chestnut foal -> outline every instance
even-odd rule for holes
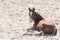
[[[39,35],[42,33],[43,34],[44,32],[44,35],[48,33],[51,34],[52,32],[54,36],[55,34],[56,36],[57,30],[53,22],[51,21],[45,20],[41,15],[36,12],[35,13],[35,8],[30,9],[31,8],[27,8],[29,9],[29,13],[30,22],[34,21],[34,24],[32,28],[29,29],[31,29],[40,31],[41,33]],[[42,31],[43,32],[41,32],[41,31]]]

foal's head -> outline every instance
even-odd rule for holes
[[[29,9],[31,8],[28,8],[29,12],[29,17],[31,19],[29,19],[31,23],[34,19],[34,17],[33,17],[35,13],[35,8]]]
[[[42,17],[42,16],[35,11],[35,8],[30,9],[32,8],[28,8],[29,12],[30,23],[31,22],[33,22],[31,21],[37,22],[45,18]]]

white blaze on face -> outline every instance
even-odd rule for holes
[[[28,12],[30,13],[30,16],[32,16],[32,12]]]
[[[32,12],[29,12],[29,21],[32,22],[33,21],[32,18]]]

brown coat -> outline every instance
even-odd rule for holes
[[[37,26],[39,31],[41,31],[49,33],[53,33],[55,26],[53,22],[45,20],[41,20],[38,24]]]

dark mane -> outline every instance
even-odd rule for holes
[[[41,15],[36,12],[35,13],[35,19],[36,21],[40,21],[44,19]]]

